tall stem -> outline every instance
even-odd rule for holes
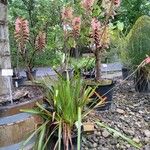
[[[96,69],[95,67],[96,71],[96,79],[95,77],[96,81],[99,81],[101,78],[101,53],[99,49],[97,48],[96,47],[95,56],[96,59],[95,62]]]

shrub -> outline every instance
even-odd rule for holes
[[[150,17],[148,16],[141,16],[136,22],[135,24],[129,33],[126,38],[127,40],[126,46],[125,48],[128,54],[128,57],[130,62],[130,66],[135,67],[136,67],[145,59],[146,55],[150,55]]]

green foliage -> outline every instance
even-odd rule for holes
[[[71,59],[71,64],[72,64],[74,68],[82,69],[86,71],[87,70],[92,70],[95,66],[95,62],[94,58],[88,57],[82,57],[84,58],[75,59]]]
[[[135,23],[138,18],[143,15],[149,15],[150,7],[150,1],[148,0],[122,0],[121,4],[121,8],[120,6],[117,16],[115,17],[114,24],[116,20],[120,20],[120,22],[123,22],[126,28],[125,27],[124,32],[129,31]]]
[[[150,55],[150,17],[148,16],[143,16],[138,19],[133,27],[129,33],[126,38],[127,39],[127,43],[125,48],[128,54],[128,56],[130,63],[131,66],[136,67],[146,58],[146,55]]]
[[[126,48],[125,49],[127,41],[127,40],[124,33],[122,32],[123,26],[122,22],[121,25],[119,22],[119,25],[113,26],[111,28],[111,46],[110,51],[112,54],[116,54],[118,55],[120,59],[122,64],[127,67],[128,67],[130,63],[129,64],[129,60]]]
[[[62,141],[60,140],[63,135],[64,139],[66,134],[66,140],[65,138],[64,144],[70,141],[71,133],[71,132],[76,124],[78,130],[78,134],[82,134],[81,133],[81,122],[86,113],[87,114],[91,111],[87,110],[83,112],[83,110],[86,104],[90,101],[90,97],[94,94],[95,89],[93,89],[90,87],[87,88],[82,79],[79,75],[75,76],[71,79],[69,79],[68,73],[67,75],[67,79],[64,79],[59,73],[58,75],[58,79],[56,80],[52,79],[49,75],[44,80],[43,78],[42,84],[44,87],[46,91],[46,97],[47,101],[50,105],[52,108],[52,112],[47,110],[41,105],[37,103],[38,109],[32,110],[23,110],[26,112],[40,115],[45,120],[41,127],[36,130],[35,135],[37,132],[41,134],[39,134],[39,138],[38,145],[36,145],[42,149],[39,150],[44,149],[45,143],[43,146],[43,141],[44,139],[46,143],[47,142],[47,138],[46,140],[43,135],[45,132],[45,127],[48,123],[51,124],[51,123],[55,124],[57,129],[59,128],[58,136],[59,138],[59,143]],[[80,143],[80,135],[79,136],[78,143]],[[29,138],[33,137],[33,133]],[[47,126],[48,130],[50,126]],[[55,131],[51,131],[52,133]],[[29,139],[26,140],[29,141]],[[77,146],[80,147],[80,145]],[[53,120],[54,122],[51,121]]]

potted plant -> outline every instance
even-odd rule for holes
[[[86,19],[84,25],[89,26],[91,26],[90,30],[90,34],[88,37],[90,38],[91,42],[91,47],[93,51],[95,58],[95,80],[89,80],[87,81],[87,85],[93,86],[97,86],[97,88],[96,90],[101,96],[106,97],[106,103],[103,107],[99,108],[99,110],[103,110],[111,108],[110,107],[112,98],[112,94],[113,90],[112,89],[114,85],[114,82],[111,80],[106,80],[101,78],[101,61],[104,53],[109,47],[110,40],[109,39],[109,22],[114,18],[116,9],[120,6],[120,0],[102,1],[101,7],[100,7],[98,2],[93,0],[89,1],[86,1],[86,0],[82,2],[82,6],[84,10],[84,17],[82,18],[87,18],[88,15],[88,19]],[[101,12],[101,10],[102,9],[105,11]]]
[[[95,72],[94,65],[95,67],[94,63],[94,59],[90,57],[82,57],[84,58],[72,59],[71,60],[71,64],[75,70],[79,71],[84,78],[94,78],[95,76]]]
[[[15,35],[16,41],[18,45],[18,50],[20,54],[22,61],[26,68],[27,79],[29,80],[33,80],[35,78],[36,74],[36,70],[33,69],[35,64],[36,55],[44,50],[45,46],[45,33],[43,31],[39,31],[36,37],[36,39],[30,39],[29,36],[29,30],[28,21],[22,18],[17,18],[15,24]],[[34,46],[31,44],[34,40]]]
[[[34,149],[45,150],[53,149],[64,150],[71,150],[76,149],[81,150],[82,124],[85,117],[93,111],[93,109],[104,102],[104,99],[101,98],[95,90],[90,87],[86,87],[82,78],[78,74],[71,79],[70,80],[67,72],[67,80],[65,79],[57,72],[59,78],[55,80],[48,76],[41,82],[46,91],[46,100],[48,104],[46,107],[37,103],[38,108],[32,109],[31,110],[27,109],[22,111],[37,115],[43,118],[43,123],[37,130],[32,133],[28,139],[24,142],[22,146],[27,145],[25,144],[36,135],[36,141],[37,141],[34,145]],[[94,123],[101,127],[104,127],[110,131],[121,137],[135,147],[140,148],[142,145],[138,144],[120,133],[104,124],[99,121],[96,116]],[[89,109],[88,108],[84,109],[86,105],[90,102],[91,96],[95,93],[98,97],[100,99],[99,103]]]
[[[58,148],[60,150],[64,149],[64,150],[81,148],[81,124],[82,120],[87,114],[91,112],[88,108],[85,112],[84,108],[89,101],[95,90],[90,87],[86,88],[84,84],[83,80],[79,75],[73,76],[70,80],[67,72],[67,79],[64,79],[57,71],[58,77],[59,78],[55,80],[48,76],[44,79],[42,84],[43,84],[46,91],[46,99],[50,107],[45,108],[45,107],[37,103],[38,108],[40,109],[30,110],[23,110],[30,113],[38,114],[39,115],[45,120],[43,124],[31,135],[27,141],[33,137],[33,135],[39,132],[39,134],[38,134],[40,138],[37,144],[37,149],[50,149]]]
[[[135,90],[139,92],[149,92],[150,90],[149,84],[150,82],[149,73],[150,75],[149,68],[149,64],[147,64],[147,65],[138,67],[141,62],[145,59],[146,55],[149,55],[150,43],[150,17],[148,16],[141,16],[136,22],[133,27],[128,34],[126,38],[127,40],[126,49],[127,51],[130,64],[130,68],[136,69],[137,67],[139,68],[135,75]]]

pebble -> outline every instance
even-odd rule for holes
[[[117,112],[120,114],[124,114],[126,112],[124,110],[117,108],[116,111]]]
[[[97,143],[94,143],[93,146],[94,148],[97,147]]]
[[[141,142],[139,141],[141,140],[137,137],[133,138],[133,141],[137,143]]]
[[[102,132],[102,136],[106,138],[110,136],[110,134],[106,129]]]
[[[144,130],[144,133],[146,137],[150,138],[150,130]]]

